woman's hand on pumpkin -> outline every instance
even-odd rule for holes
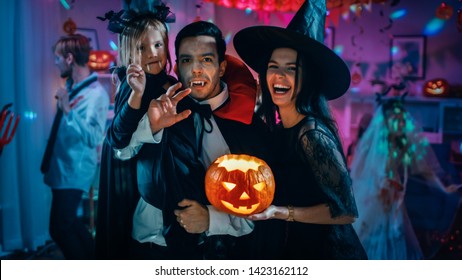
[[[178,102],[191,93],[191,89],[186,89],[176,92],[177,90],[181,88],[181,83],[177,83],[168,88],[168,92],[162,95],[156,100],[152,100],[150,104],[147,112],[149,120],[152,133],[156,133],[162,129],[173,125],[187,118],[191,114],[191,110],[185,110],[177,114],[177,107]]]
[[[196,201],[187,199],[184,199],[178,203],[178,206],[183,207],[183,209],[178,209],[174,211],[178,221],[183,228],[189,233],[202,233],[209,229],[209,215],[207,207],[203,205]]]
[[[256,221],[260,220],[277,219],[286,219],[288,215],[286,207],[282,207],[271,205],[269,207],[262,212],[255,214],[253,214],[247,217],[248,219]]]

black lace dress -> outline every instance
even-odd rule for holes
[[[347,214],[357,216],[357,210],[352,191],[351,182],[340,145],[326,126],[312,118],[306,118],[290,129],[278,128],[273,136],[275,157],[272,167],[276,181],[276,192],[273,204],[278,206],[291,205],[298,207],[307,207],[322,204],[328,204],[333,217]],[[345,225],[331,225],[309,224],[297,222],[289,222],[281,220],[256,221],[255,234],[255,257],[261,259],[367,259],[366,254],[351,224]]]

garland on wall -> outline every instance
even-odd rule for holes
[[[205,0],[205,2],[214,3],[221,6],[246,10],[272,12],[295,12],[298,10],[305,0]],[[328,10],[339,9],[343,15],[343,13],[353,9],[358,16],[364,9],[370,9],[371,4],[387,4],[389,1],[392,6],[400,2],[400,0],[326,0],[326,5]]]

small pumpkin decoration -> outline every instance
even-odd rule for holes
[[[70,35],[74,34],[77,28],[76,24],[70,17],[69,19],[65,21],[63,25],[63,29],[65,33]]]
[[[351,81],[353,85],[357,85],[361,82],[362,78],[360,73],[357,71],[355,71],[351,76]]]
[[[444,2],[442,2],[438,7],[436,10],[436,14],[437,18],[447,20],[452,17],[453,13],[453,8],[449,5]]]
[[[270,168],[265,161],[253,156],[245,155],[229,154],[220,157],[213,162],[208,169],[205,177],[205,186],[207,198],[213,206],[222,211],[238,216],[246,216],[261,212],[271,205],[274,197],[275,187],[275,183],[273,174]]]
[[[434,79],[426,82],[423,88],[423,92],[425,96],[434,97],[445,97],[448,95],[449,91],[449,84],[447,80],[443,79]]]
[[[104,71],[108,69],[109,69],[111,63],[114,59],[114,57],[109,51],[101,50],[93,50],[90,52],[88,64],[89,68],[95,71]]]

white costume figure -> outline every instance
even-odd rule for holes
[[[420,132],[411,116],[404,108],[401,97],[384,101],[378,108],[368,128],[358,143],[351,167],[351,176],[359,213],[359,217],[354,224],[355,229],[370,259],[420,259],[424,257],[417,238],[412,227],[404,202],[409,176],[420,176],[432,188],[447,195],[445,188],[436,175],[440,168],[438,161],[433,152],[427,139]]]

